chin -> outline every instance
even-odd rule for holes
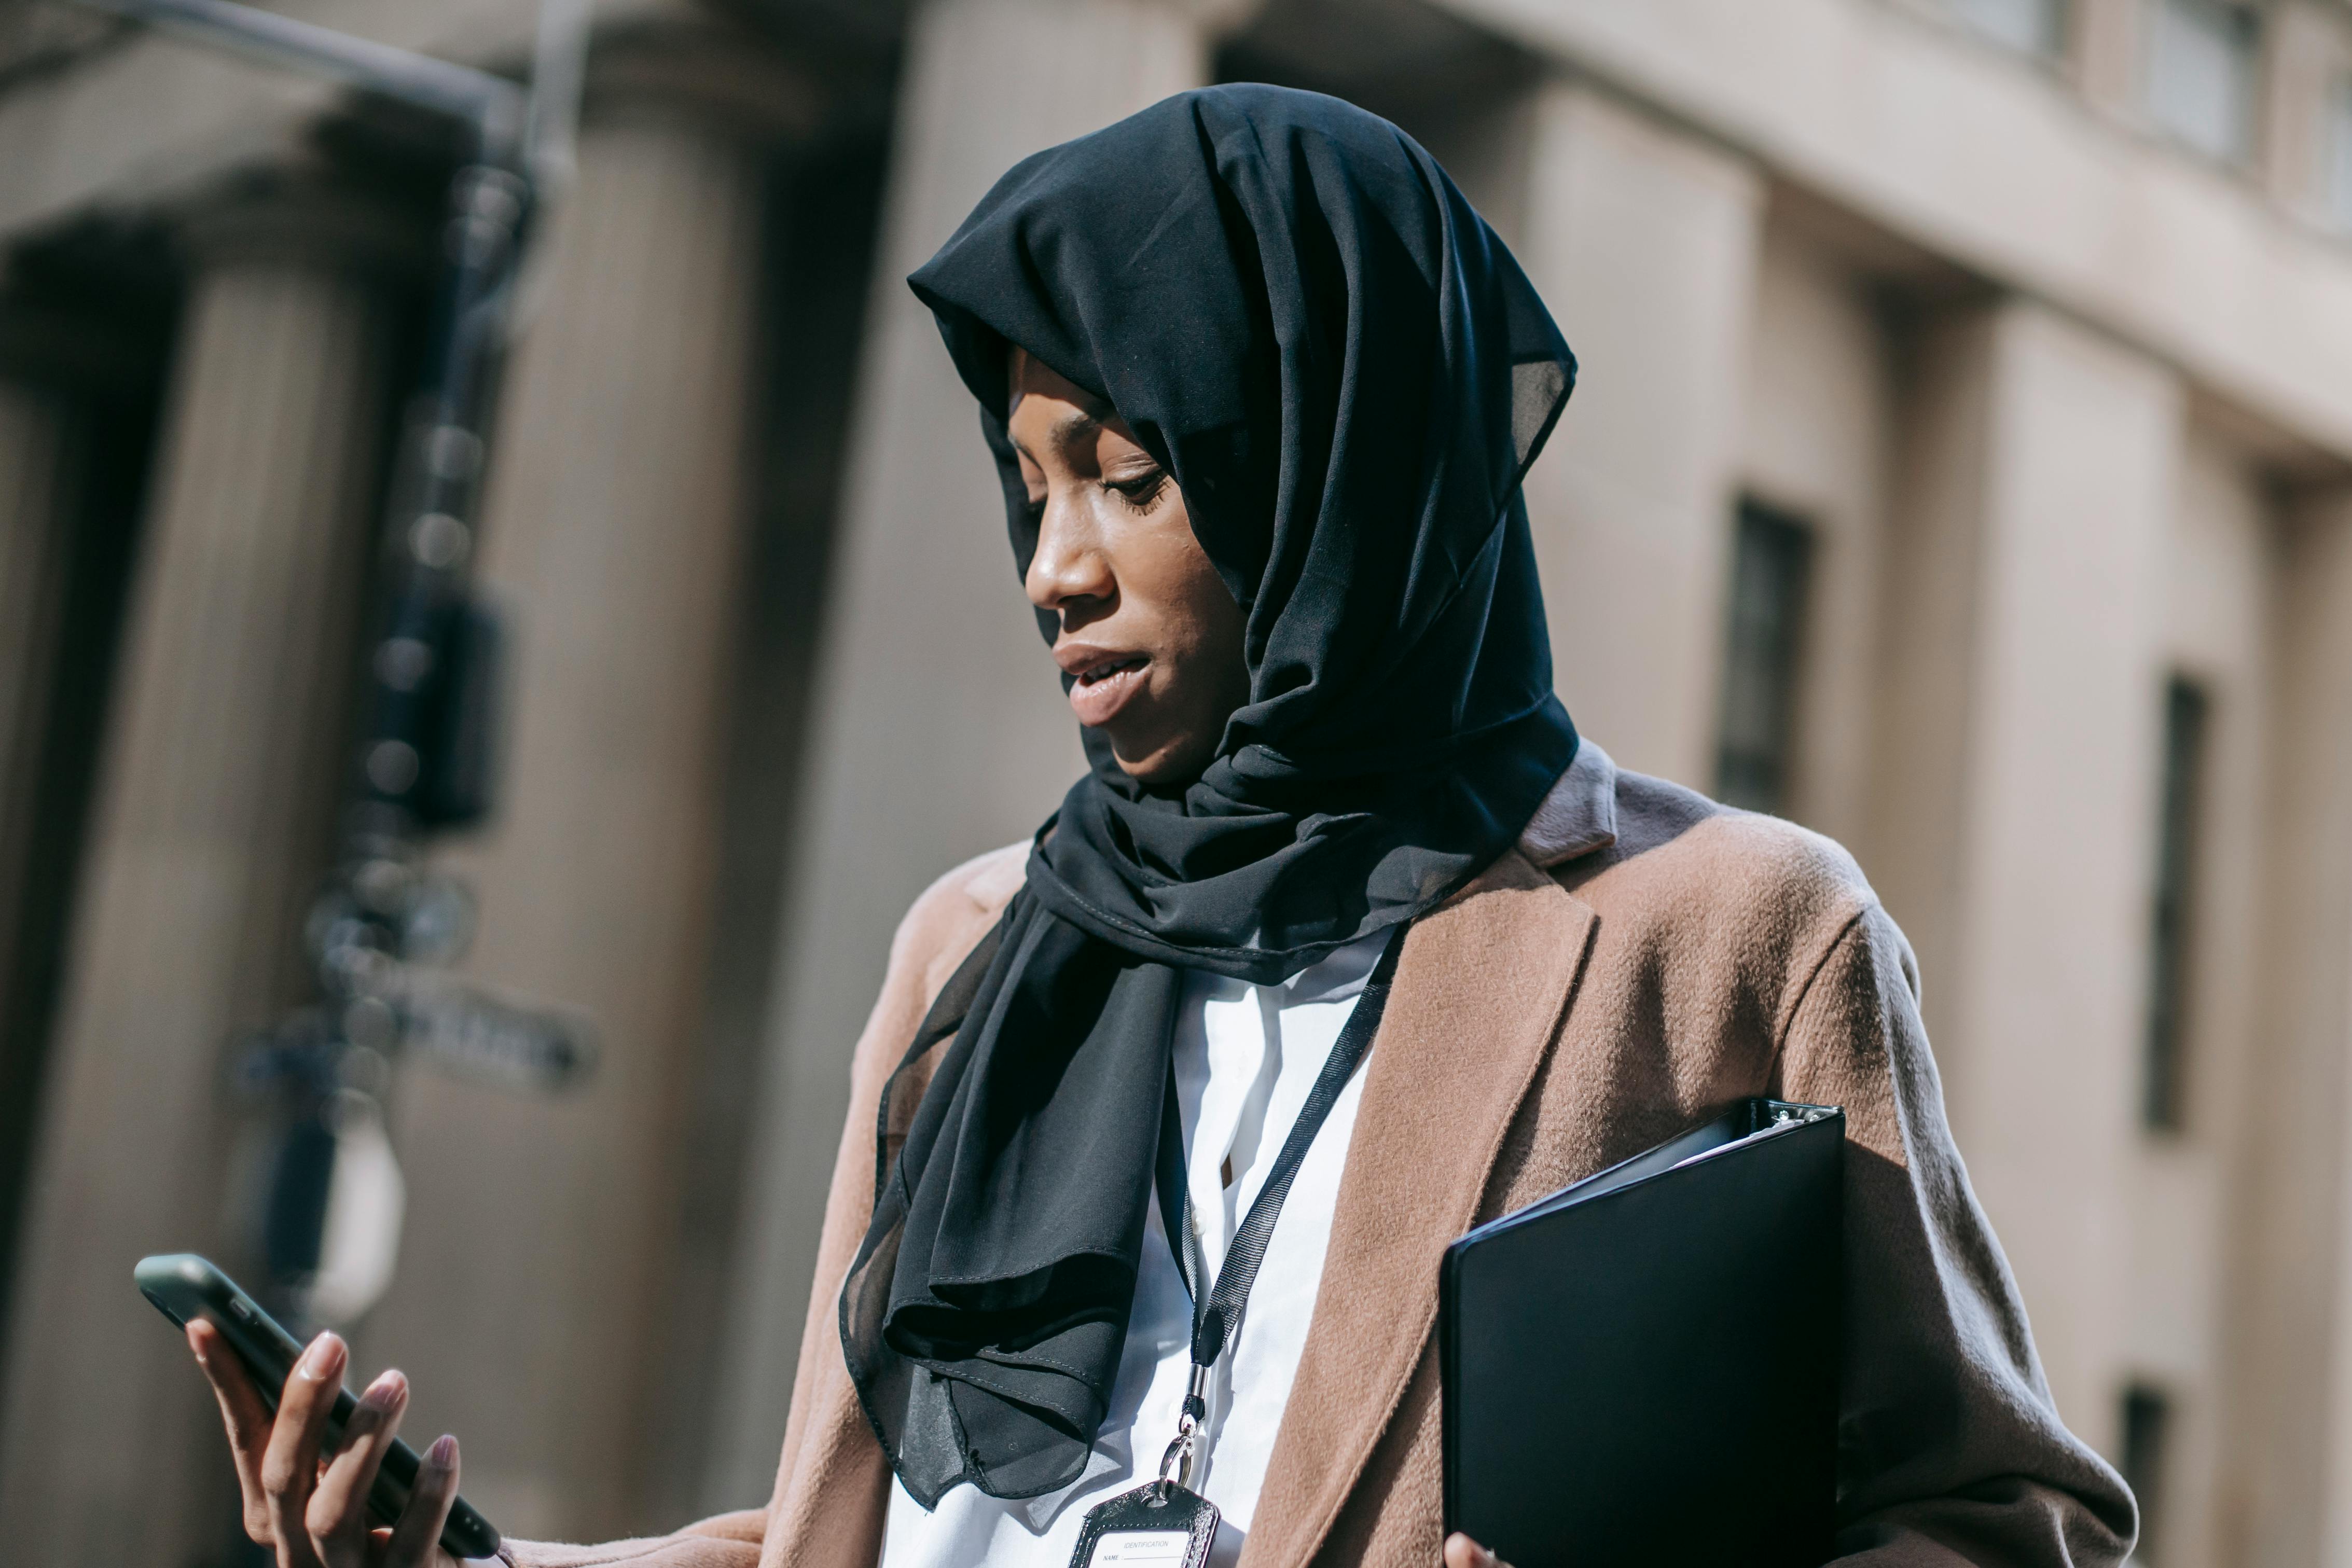
[[[1194,748],[1175,744],[1165,744],[1133,757],[1113,741],[1114,758],[1124,774],[1150,789],[1181,788],[1197,779],[1207,764],[1205,755],[1195,761],[1190,754]]]
[[[1130,779],[1149,787],[1162,784],[1173,770],[1157,757],[1135,760],[1114,756],[1121,771]]]

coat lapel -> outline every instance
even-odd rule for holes
[[[1305,1563],[1321,1544],[1419,1365],[1435,1318],[1439,1265],[1445,1247],[1472,1225],[1506,1133],[1557,1030],[1589,948],[1593,913],[1516,851],[1503,856],[1457,897],[1420,922],[1409,935],[1373,1051],[1337,1207],[1316,1311],[1242,1559],[1243,1566]]]

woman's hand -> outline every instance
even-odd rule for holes
[[[273,1418],[241,1362],[216,1328],[198,1319],[185,1327],[189,1345],[218,1397],[242,1492],[244,1526],[254,1542],[272,1549],[277,1568],[457,1568],[437,1541],[457,1490],[457,1450],[454,1437],[443,1436],[425,1453],[410,1500],[394,1527],[372,1528],[366,1500],[381,1460],[397,1431],[408,1400],[407,1380],[396,1370],[383,1373],[363,1393],[335,1451],[323,1452],[324,1431],[349,1359],[344,1342],[331,1333],[313,1339],[287,1379]]]
[[[1444,1568],[1510,1568],[1494,1554],[1465,1533],[1457,1531],[1447,1537],[1443,1549]]]

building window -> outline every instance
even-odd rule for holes
[[[2164,1489],[2162,1484],[2171,1411],[2169,1398],[2161,1389],[2146,1383],[2134,1383],[2125,1392],[2121,1415],[2121,1448],[2118,1469],[2140,1506],[2140,1532],[2132,1561],[2145,1565],[2161,1563]]]
[[[2065,6],[2063,0],[1946,0],[1952,12],[1974,32],[2020,52],[2043,57],[2057,57],[2063,49]]]
[[[2337,225],[2352,231],[2352,73],[2338,77],[2326,100],[2324,154],[2328,210]]]
[[[1781,814],[1786,803],[1801,632],[1812,551],[1811,531],[1800,519],[1749,500],[1742,503],[1738,515],[1718,740],[1717,794],[1728,805]]]
[[[2189,147],[2224,162],[2243,163],[2250,155],[2256,91],[2258,17],[2251,7],[2226,0],[2157,0],[2151,7],[2147,58],[2147,110],[2155,123]]]
[[[2202,685],[2177,675],[2168,683],[2165,710],[2160,803],[2148,972],[2149,990],[2145,1046],[2142,1117],[2146,1127],[2174,1134],[2183,1128],[2188,1093],[2186,1049],[2192,884],[2210,702]]]

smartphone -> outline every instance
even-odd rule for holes
[[[177,1326],[198,1317],[215,1325],[243,1362],[266,1405],[275,1413],[280,1390],[304,1347],[223,1271],[202,1256],[186,1253],[149,1256],[137,1263],[133,1276],[140,1291]],[[396,1437],[384,1451],[368,1499],[369,1511],[383,1525],[394,1523],[408,1500],[421,1460],[415,1450]],[[439,1540],[444,1550],[459,1559],[492,1557],[499,1548],[500,1533],[460,1497],[455,1500]],[[327,1446],[331,1450],[355,1409],[356,1399],[347,1388],[339,1390],[327,1426]]]

